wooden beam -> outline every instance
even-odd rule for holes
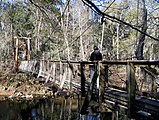
[[[104,65],[100,63],[99,62],[100,70],[99,74],[100,72],[99,77],[99,101],[101,104],[104,100],[104,97],[105,89],[108,85],[108,65]]]
[[[130,118],[134,118],[135,116],[134,117],[135,110],[135,106],[134,108],[135,104],[135,91],[136,87],[135,74],[135,69],[133,64],[128,62],[127,67],[127,86],[128,100],[128,117]]]
[[[84,97],[85,97],[85,82],[86,78],[85,80],[84,69],[85,65],[81,62],[80,67],[81,65],[81,96]]]

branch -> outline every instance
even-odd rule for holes
[[[89,4],[89,6],[92,6],[96,10],[96,12],[98,12],[99,15],[101,15],[101,16],[106,16],[107,17],[115,20],[119,22],[124,24],[132,28],[133,29],[147,36],[148,37],[156,41],[159,41],[159,39],[154,37],[146,33],[133,26],[134,26],[113,16],[109,15],[101,11],[101,10],[99,10],[99,8],[96,5],[89,0],[84,0],[85,1],[84,3],[87,2],[87,4],[86,5]],[[82,0],[83,1],[83,0]]]

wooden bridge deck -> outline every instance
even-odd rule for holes
[[[97,71],[98,75],[96,79],[96,88],[98,92],[97,94],[99,98],[103,95],[104,99],[105,100],[101,102],[105,102],[107,107],[112,110],[117,110],[124,111],[128,117],[133,118],[139,111],[143,111],[149,113],[149,115],[155,118],[159,116],[159,101],[157,97],[159,80],[157,76],[153,73],[152,69],[146,68],[152,66],[158,67],[159,61],[110,61],[92,62],[82,61],[84,62],[64,61],[48,61],[42,60],[40,61],[21,61],[19,66],[19,70],[25,72],[29,72],[33,74],[37,74],[37,78],[41,77],[45,78],[45,82],[50,82],[57,85],[61,91],[64,89],[69,91],[73,91],[79,94],[84,97],[89,93],[90,85],[93,83],[90,83],[89,69],[89,65],[98,64]],[[150,93],[151,91],[151,97],[146,96],[142,96],[142,92],[142,91]],[[115,88],[113,87],[116,82],[119,86]],[[141,95],[136,94],[138,91]],[[123,88],[121,89],[115,89],[117,88]],[[104,92],[104,94],[101,93]],[[94,92],[96,91],[91,91]]]
[[[119,109],[123,109],[125,113],[126,114],[127,114],[128,108],[128,96],[126,92],[124,91],[117,90],[115,89],[109,88],[105,90],[105,97],[104,97],[106,101],[107,105],[110,109],[114,108],[115,106],[119,108]],[[139,111],[141,110],[151,114],[153,116],[159,116],[159,101],[154,99],[149,98],[141,96],[136,96],[135,101],[134,107],[135,111]]]

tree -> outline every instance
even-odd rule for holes
[[[143,34],[141,33],[139,38],[139,42],[136,50],[135,53],[137,59],[140,60],[144,59],[143,52],[145,38],[145,34]],[[142,21],[141,28],[142,32],[146,33],[147,27],[147,10],[145,6],[145,0],[142,0],[142,13],[143,17],[142,15]]]

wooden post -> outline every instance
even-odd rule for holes
[[[101,104],[102,103],[104,99],[104,95],[105,89],[108,85],[108,65],[99,64],[100,68],[99,81],[99,103]]]
[[[40,61],[39,60],[40,66],[37,78],[39,78],[41,75],[43,70],[42,61]]]
[[[70,68],[68,64],[68,72],[69,84],[69,90],[72,91],[72,74],[73,74],[71,69]]]
[[[100,71],[100,62],[97,62],[96,67],[95,65],[96,68],[95,69],[97,72],[98,76],[96,81],[97,85],[97,90],[99,90],[100,85],[99,81],[100,83],[99,79]],[[98,94],[99,96],[99,93]]]
[[[135,96],[136,83],[135,78],[135,69],[133,64],[129,62],[128,61],[127,68],[127,77],[128,77],[127,81],[127,85],[128,99],[128,118],[133,118],[134,116],[135,108],[134,110]]]
[[[55,63],[51,63],[53,64],[52,77],[54,78],[51,80],[55,82],[56,78],[55,76],[56,74],[56,64]]]
[[[81,66],[81,96],[84,97],[85,97],[85,81],[84,68],[84,63],[81,62],[80,64]]]
[[[62,80],[63,69],[62,71],[62,62],[60,60],[59,64],[60,70],[60,76],[59,74],[60,78],[60,84]]]
[[[99,81],[99,106],[100,104],[99,109],[100,107],[99,111],[101,112],[100,117],[101,120],[107,119],[106,116],[105,112],[107,112],[107,110],[102,111],[104,110],[101,108],[105,108],[105,105],[104,107],[102,103],[104,102],[104,96],[106,87],[108,87],[108,65],[102,64],[101,63],[99,64],[100,68]]]
[[[60,84],[59,88],[62,89],[66,80],[67,74],[68,69],[66,65],[66,67],[64,66],[65,67],[64,70],[65,70],[63,74],[62,81],[61,79]]]
[[[47,83],[50,79],[52,73],[53,65],[51,65],[50,69],[48,65],[48,76],[46,78],[45,82]],[[49,62],[49,61],[48,60],[48,62]]]
[[[94,95],[93,95],[93,91],[98,92],[98,99],[99,99],[99,92],[98,91],[99,90],[99,73],[100,71],[99,70],[100,69],[97,61],[96,62],[94,62],[94,66],[93,67],[94,67],[94,74],[93,74],[93,77],[91,81],[90,88],[88,92],[89,101],[92,99],[92,97],[94,97]],[[94,85],[97,84],[97,86]],[[98,89],[98,90],[97,90]]]

